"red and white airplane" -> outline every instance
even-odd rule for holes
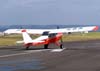
[[[61,49],[63,47],[61,42],[60,44],[59,41],[62,37],[63,34],[61,32],[57,33],[52,33],[51,31],[51,33],[47,31],[43,32],[42,36],[39,37],[33,40],[32,39],[27,32],[27,30],[23,29],[22,31],[23,41],[17,41],[17,43],[24,43],[24,45],[26,48],[27,49],[31,46],[36,46],[41,44],[44,45],[44,48],[47,49],[49,44],[51,43],[55,43],[56,45],[60,46]]]
[[[66,28],[62,29],[56,29],[44,30],[40,29],[42,30],[36,29],[38,30],[34,29],[36,30],[32,29],[16,29],[21,31],[17,33],[22,33],[23,39],[23,41],[17,41],[17,43],[24,43],[24,45],[26,48],[27,49],[31,46],[33,46],[42,45],[40,44],[44,45],[44,48],[47,49],[49,44],[54,43],[60,47],[62,49],[63,48],[62,39],[63,33],[64,33],[68,32],[66,33],[71,32],[77,32],[90,31],[94,31],[98,30],[98,26],[92,26],[88,27],[84,27],[72,28],[68,28],[64,29]],[[29,35],[28,33],[32,33],[33,31],[33,34],[43,34],[41,36],[33,40],[32,39]],[[61,42],[58,41],[61,40]],[[14,33],[16,33],[15,31]]]

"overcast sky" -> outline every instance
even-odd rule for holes
[[[92,25],[99,24],[100,26],[100,0],[0,0],[0,24],[6,24],[4,25],[9,24],[38,24],[42,25],[49,24],[61,24],[72,25],[70,24],[75,25]]]

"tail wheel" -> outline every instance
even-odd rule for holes
[[[48,44],[45,44],[44,47],[44,49],[48,49]]]

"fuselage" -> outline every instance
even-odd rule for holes
[[[48,38],[41,40],[44,42],[38,42],[23,44],[26,46],[35,46],[48,44],[53,43],[55,43],[60,40],[63,34],[61,33],[51,33],[53,34],[49,34],[48,37]]]

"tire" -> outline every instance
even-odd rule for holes
[[[48,44],[45,44],[44,47],[44,49],[48,49]]]
[[[63,49],[63,45],[61,43],[60,45],[60,49]]]
[[[29,48],[29,46],[27,46],[26,49],[27,51]]]

